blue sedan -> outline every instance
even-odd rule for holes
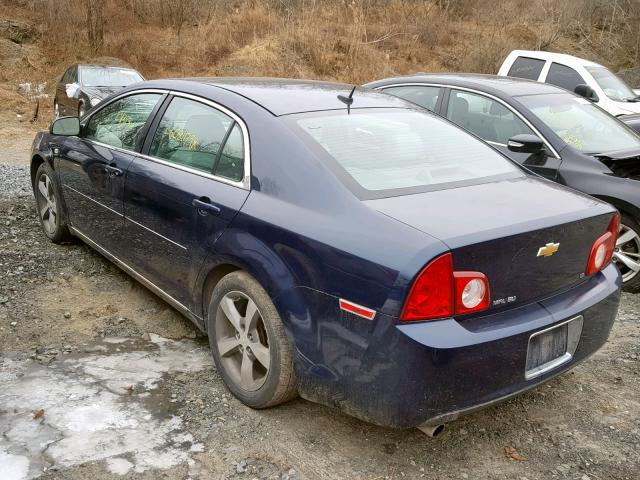
[[[219,373],[230,391],[251,408],[265,408],[298,396],[340,409],[375,424],[396,427],[433,427],[533,387],[577,365],[605,343],[618,309],[621,281],[612,259],[620,216],[610,205],[536,176],[455,125],[396,97],[339,84],[273,79],[194,79],[144,82],[118,92],[79,118],[59,118],[34,140],[30,171],[43,232],[57,244],[77,236],[175,307],[206,333]]]

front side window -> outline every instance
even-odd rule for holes
[[[545,60],[523,57],[517,57],[508,72],[508,76],[526,79],[538,80],[543,67],[545,63]]]
[[[311,113],[298,115],[288,120],[292,127],[329,166],[340,179],[361,199],[376,198],[421,192],[477,183],[485,183],[500,178],[521,176],[522,172],[511,162],[481,141],[442,119],[424,112],[396,109],[364,109],[360,110]]]
[[[210,106],[192,100],[179,97],[175,97],[167,109],[155,133],[150,149],[150,155],[180,165],[212,173],[218,168],[223,171],[225,176],[231,175],[235,179],[244,166],[242,158],[244,153],[238,144],[242,144],[242,136],[239,129],[235,130],[235,121],[227,115]],[[229,136],[229,147],[221,148]]]
[[[81,82],[84,86],[91,87],[124,87],[144,80],[137,71],[129,69],[110,67],[84,66],[80,70]]]
[[[519,134],[535,134],[532,130],[512,111],[499,102],[482,95],[461,91],[452,90],[449,99],[447,118],[458,125],[475,134],[484,140],[505,145],[512,136]]]
[[[594,79],[602,89],[607,97],[615,101],[637,101],[638,97],[630,87],[620,78],[606,68],[602,67],[592,67],[588,66],[584,68],[592,75]]]
[[[550,67],[546,80],[546,83],[561,87],[573,92],[578,85],[587,83],[577,71],[569,67],[553,62]]]
[[[426,86],[414,86],[408,85],[406,86],[401,86],[391,87],[383,89],[384,93],[390,94],[399,97],[416,104],[431,111],[435,111],[436,105],[442,89],[440,87]]]
[[[568,144],[585,153],[600,153],[635,148],[640,148],[640,137],[619,121],[585,99],[568,93],[546,94],[515,97]]]
[[[130,95],[108,104],[91,116],[84,129],[84,137],[88,139],[93,140],[116,147],[131,150],[137,150],[142,140],[141,136],[142,130],[155,106],[162,96],[161,94],[147,93]]]

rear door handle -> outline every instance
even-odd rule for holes
[[[197,209],[199,214],[204,216],[211,213],[216,215],[220,213],[221,209],[215,205],[211,203],[210,199],[206,197],[202,197],[199,199],[194,199],[191,204]]]
[[[104,165],[104,170],[109,173],[109,175],[113,177],[120,176],[124,173],[123,170],[119,169],[119,168],[107,165]]]

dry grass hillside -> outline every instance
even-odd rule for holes
[[[636,0],[440,0],[424,1],[402,0],[326,0],[103,0],[0,0],[0,112],[5,120],[31,117],[32,102],[19,89],[20,83],[45,84],[45,92],[51,92],[52,85],[70,63],[105,57],[118,59],[139,69],[147,78],[204,75],[278,76],[327,79],[358,83],[386,76],[421,71],[461,71],[495,73],[506,53],[515,48],[542,49],[571,53],[600,62],[615,70],[637,67],[640,63],[640,3]],[[96,17],[88,15],[88,5],[102,4],[102,21],[97,17],[100,41],[95,40]],[[40,116],[51,118],[46,109]],[[50,108],[50,100],[45,100],[44,108]]]

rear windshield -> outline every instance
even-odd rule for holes
[[[296,115],[291,122],[293,127],[327,162],[334,171],[358,197],[364,199],[394,196],[489,182],[504,178],[511,178],[523,175],[521,170],[491,147],[445,120],[425,112],[414,110],[386,109],[360,109],[362,110],[321,112]]]

